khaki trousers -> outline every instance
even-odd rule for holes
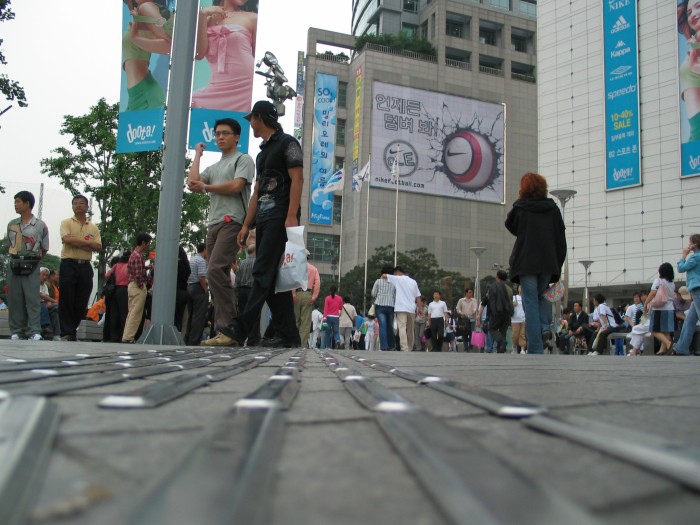
[[[135,282],[128,283],[128,313],[122,338],[122,342],[132,342],[138,329],[144,310],[147,295],[147,291],[146,287],[141,288],[137,286]]]

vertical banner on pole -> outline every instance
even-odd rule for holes
[[[681,155],[681,177],[685,178],[700,175],[700,83],[698,74],[696,70],[700,61],[700,42],[696,42],[697,13],[691,15],[692,22],[688,20],[688,9],[694,6],[697,11],[697,5],[690,2],[679,2],[678,26],[679,94],[680,99],[679,108]]]
[[[605,88],[606,190],[616,190],[641,185],[641,160],[639,130],[639,120],[637,0],[608,0],[603,3],[604,61]]]
[[[122,29],[121,82],[116,153],[124,153],[160,150],[162,145],[166,94],[168,85],[169,64],[174,22],[173,10],[175,5],[175,0],[158,4],[154,2],[125,2],[123,6]]]
[[[196,60],[194,71],[191,115],[189,133],[189,147],[194,148],[197,143],[203,142],[209,151],[219,151],[214,138],[214,121],[224,118],[235,118],[241,125],[242,130],[238,150],[244,152],[248,150],[249,127],[243,120],[243,116],[249,112],[252,106],[252,97],[255,62],[255,49],[258,15],[258,0],[232,3],[237,6],[233,11],[227,10],[221,5],[212,5],[212,0],[201,0],[195,56]]]
[[[334,173],[335,141],[337,114],[337,100],[338,80],[337,76],[323,73],[317,73],[315,87],[312,155],[311,180],[310,190],[311,194],[310,203],[310,222],[316,224],[331,225],[332,219],[333,193],[326,188]]]
[[[361,120],[361,109],[362,99],[361,95],[362,85],[362,67],[360,66],[356,69],[355,82],[355,101],[354,118],[353,139],[352,170],[353,178],[356,176],[359,168],[359,149]]]
[[[297,96],[295,102],[294,136],[301,144],[302,139],[303,117],[304,98],[303,94],[304,88],[304,51],[298,51],[297,72],[296,88]]]

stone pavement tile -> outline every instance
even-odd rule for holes
[[[306,370],[302,374],[302,378],[303,388],[305,392],[322,392],[335,391],[343,388],[340,380],[336,377],[319,377],[319,374],[309,376]]]
[[[460,428],[469,436],[475,437],[482,447],[513,465],[526,474],[541,481],[545,485],[585,508],[592,509],[613,506],[619,502],[625,502],[631,499],[643,499],[672,492],[677,486],[661,477],[632,465],[566,440],[531,430],[525,427],[516,420],[509,421],[491,417],[450,420],[450,425]]]
[[[355,399],[344,390],[324,391],[307,391],[303,383],[302,388],[293,403],[292,409],[285,413],[288,422],[297,424],[342,422],[348,420],[360,419],[373,417],[371,413],[359,405]]]
[[[441,417],[476,416],[482,415],[485,412],[479,408],[425,386],[413,384],[409,381],[403,380],[403,384],[398,387],[392,386],[391,389],[424,410],[436,416]],[[382,380],[379,384],[385,384]]]
[[[104,436],[114,435],[115,438],[139,435],[149,440],[149,433],[159,433],[187,429],[198,429],[207,425],[215,418],[223,417],[232,407],[236,400],[242,397],[225,393],[204,395],[186,395],[154,409],[105,409],[97,407],[97,403],[101,400],[101,396],[60,396],[56,398],[63,417],[60,428],[60,436],[95,435],[98,442]]]
[[[394,453],[374,421],[354,421],[332,424],[292,425],[288,427],[278,471],[277,485],[272,503],[273,507],[271,525],[397,525],[401,524],[422,525],[440,525],[445,523],[412,475]]]
[[[690,493],[678,491],[667,494],[659,495],[642,499],[637,498],[626,501],[618,501],[607,507],[597,509],[599,513],[609,525],[627,525],[631,524],[648,525],[656,525],[661,523],[670,524],[696,524],[700,515],[700,498]]]

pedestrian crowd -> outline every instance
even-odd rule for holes
[[[213,132],[222,157],[204,170],[200,166],[205,144],[198,144],[186,179],[189,191],[209,194],[210,206],[205,240],[190,259],[181,245],[178,256],[174,323],[188,345],[292,347],[416,351],[476,351],[506,353],[509,328],[512,353],[541,354],[556,347],[561,352],[600,355],[612,346],[614,354],[636,356],[646,351],[661,355],[688,355],[696,352],[696,326],[700,317],[700,234],[692,235],[677,264],[677,272],[687,273],[687,285],[675,289],[673,265],[664,261],[649,291],[635,293],[630,304],[620,310],[609,307],[602,293],[594,294],[592,315],[580,301],[573,302],[573,312],[564,307],[555,328],[552,324],[552,302],[560,303],[563,287],[559,281],[567,249],[564,222],[541,174],[527,173],[521,178],[518,198],[507,216],[504,227],[515,236],[508,272],[499,269],[480,303],[471,284],[455,304],[447,305],[440,290],[434,290],[430,302],[423,296],[415,279],[401,266],[382,268],[371,289],[372,305],[365,313],[334,285],[320,304],[321,279],[317,268],[307,261],[307,278],[297,289],[276,293],[275,282],[287,239],[286,228],[299,225],[303,172],[302,151],[297,139],[283,132],[274,104],[259,100],[245,117],[255,137],[264,140],[256,160],[237,150],[242,126],[232,117],[216,121]],[[131,247],[113,258],[98,300],[88,309],[93,286],[92,254],[103,249],[99,229],[89,220],[88,198],[79,194],[72,198],[73,215],[59,223],[62,246],[59,269],[49,269],[39,265],[49,249],[48,226],[33,214],[35,199],[29,191],[21,191],[13,197],[17,217],[8,223],[7,307],[11,339],[41,340],[48,335],[55,340],[76,341],[79,324],[87,317],[103,325],[103,341],[133,343],[139,340],[150,317],[150,300],[155,268],[150,255],[152,235],[139,232]],[[264,305],[268,305],[267,328],[261,335],[261,319]],[[647,333],[655,338],[655,348],[643,348]]]

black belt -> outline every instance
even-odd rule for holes
[[[86,260],[70,258],[64,258],[63,261],[73,262],[79,264],[83,264],[92,262],[90,260]]]
[[[298,288],[294,291],[297,292],[304,292],[309,291],[309,292],[312,290],[306,290],[302,288]]]

